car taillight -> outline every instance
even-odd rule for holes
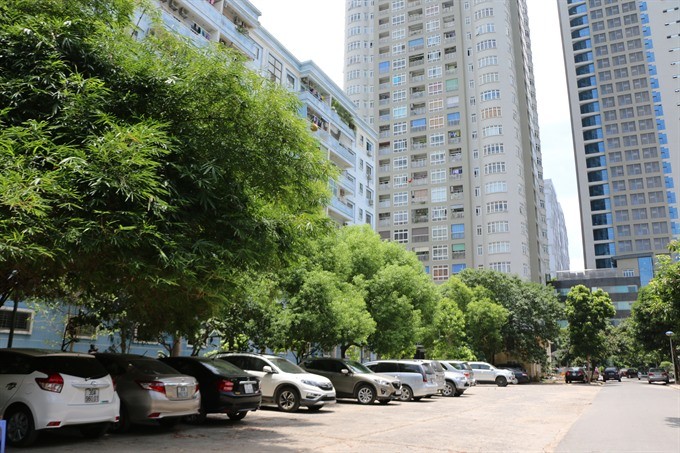
[[[158,392],[164,394],[166,394],[165,384],[163,382],[153,381],[137,381],[137,384],[142,388],[146,390]]]
[[[223,379],[217,382],[219,392],[232,392],[234,388],[234,384],[232,381]]]
[[[62,392],[64,381],[60,374],[56,373],[52,373],[46,378],[35,378],[36,382],[42,390],[58,393]]]
[[[197,382],[195,386],[195,390],[194,394],[198,393],[199,391],[199,385]]]

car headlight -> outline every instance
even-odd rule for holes
[[[379,385],[384,386],[388,386],[391,384],[388,381],[384,380],[378,380],[375,382]]]
[[[301,382],[304,384],[315,387],[322,388],[323,385],[324,384],[319,382],[310,380],[302,380]]]

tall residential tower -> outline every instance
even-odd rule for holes
[[[378,131],[378,231],[383,238],[398,242],[415,252],[435,281],[443,281],[467,267],[492,269],[518,275],[528,280],[544,283],[548,268],[547,232],[542,167],[526,5],[524,0],[495,1],[487,0],[347,0],[345,89],[351,99]]]
[[[678,187],[680,172],[680,7],[677,0],[632,1],[620,0],[565,0],[558,1],[570,103],[582,224],[585,267],[592,269],[620,268],[629,275],[639,275],[644,285],[651,275],[654,254],[667,253],[668,242],[680,236],[680,224],[678,220]]]

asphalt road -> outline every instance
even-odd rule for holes
[[[558,453],[576,452],[644,452],[648,453],[665,452],[680,452],[680,388],[675,385],[649,384],[644,380],[622,378],[622,382],[610,381],[604,384],[592,403],[576,422],[556,449]]]
[[[677,447],[669,450],[646,448],[637,450],[611,448],[603,442],[597,429],[587,433],[593,440],[582,441],[578,430],[572,437],[572,427],[578,429],[582,420],[590,419],[585,424],[601,424],[600,410],[612,415],[612,422],[625,421],[626,429],[619,432],[619,436],[626,438],[638,436],[637,431],[630,429],[628,415],[619,410],[621,399],[639,391],[640,408],[636,408],[635,419],[641,420],[640,411],[647,412],[650,402],[647,393],[678,399],[680,390],[643,385],[636,381],[619,384],[535,384],[501,388],[489,385],[478,385],[459,398],[436,397],[418,402],[396,403],[366,407],[350,401],[331,405],[316,413],[301,410],[294,414],[286,414],[273,409],[264,409],[250,414],[240,422],[212,418],[205,426],[180,425],[171,430],[154,427],[139,427],[124,435],[108,435],[96,441],[85,440],[72,433],[50,434],[41,437],[31,451],[119,453],[124,452],[325,452],[502,452],[643,451],[647,452],[680,451],[680,442],[663,444],[660,448]],[[670,412],[664,407],[650,409],[664,414],[639,426],[647,431],[650,425],[678,430],[678,414]]]

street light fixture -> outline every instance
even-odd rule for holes
[[[677,383],[677,371],[675,363],[675,355],[673,347],[672,338],[674,334],[674,332],[669,330],[670,331],[665,332],[665,335],[669,338],[670,346],[670,350],[673,367],[674,378]]]

